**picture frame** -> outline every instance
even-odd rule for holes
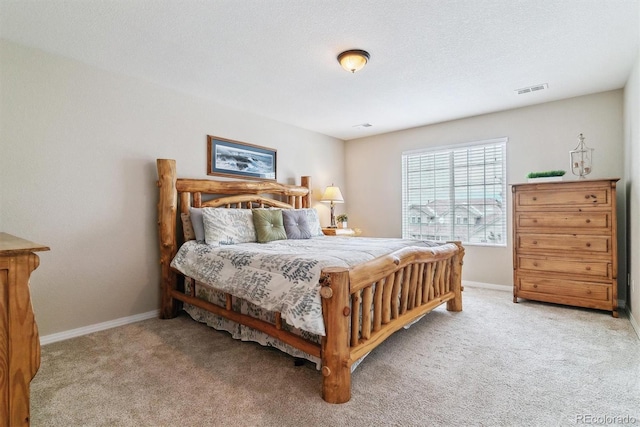
[[[275,181],[277,176],[277,150],[265,147],[234,140],[208,135],[207,138],[207,175],[213,175],[237,178],[239,177],[251,179],[268,180]]]

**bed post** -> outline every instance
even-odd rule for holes
[[[329,403],[344,403],[349,401],[351,396],[351,374],[349,336],[350,306],[349,281],[349,273],[346,268],[338,267],[324,268],[322,273],[320,294],[322,298],[322,307],[326,333],[322,340],[322,348],[321,352],[323,381],[322,388],[322,398]]]
[[[457,312],[462,311],[462,278],[461,280],[462,272],[463,259],[465,252],[465,250],[460,241],[449,242],[456,244],[459,250],[457,254],[451,260],[452,264],[451,285],[455,295],[454,299],[447,301],[447,310]]]
[[[171,297],[171,292],[177,288],[177,274],[171,270],[170,264],[177,251],[176,226],[177,211],[176,168],[176,160],[164,159],[157,159],[158,184],[159,190],[158,215],[158,225],[160,248],[161,280],[161,299],[160,318],[166,319],[176,317],[178,310],[177,301]]]
[[[310,203],[311,187],[310,176],[302,176],[301,179],[301,186],[306,187],[309,191],[302,199],[302,204],[301,208],[308,208],[312,205]]]

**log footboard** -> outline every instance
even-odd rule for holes
[[[329,268],[323,270],[320,290],[326,331],[321,350],[323,382],[322,396],[325,401],[332,403],[343,403],[349,401],[351,392],[351,365],[376,347],[392,334],[445,302],[449,311],[462,311],[461,272],[464,249],[458,241],[443,246],[428,248],[418,247],[406,248],[355,267],[350,270],[343,268]]]

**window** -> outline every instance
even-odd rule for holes
[[[466,244],[498,246],[506,246],[506,146],[507,138],[489,140],[452,146],[406,152],[402,156],[402,225],[404,238],[437,240],[459,240]]]

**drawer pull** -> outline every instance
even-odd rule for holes
[[[533,201],[537,201],[537,197],[533,197],[532,199]]]
[[[537,288],[538,286],[539,285],[535,284],[534,283],[533,288]]]
[[[591,271],[591,267],[589,266],[587,266],[586,269],[586,271]]]
[[[586,292],[587,294],[591,294],[591,290],[589,289],[587,289]]]
[[[586,247],[591,247],[591,243],[586,243]]]
[[[538,263],[537,262],[533,262],[533,266],[536,267],[538,267]]]
[[[537,219],[533,219],[532,221],[533,223],[537,223]]]
[[[538,243],[538,242],[534,240],[532,243],[533,245],[537,245]]]
[[[586,223],[590,223],[592,221],[590,219],[586,219]]]
[[[589,199],[591,197],[588,195],[589,194],[585,195],[585,199]]]

